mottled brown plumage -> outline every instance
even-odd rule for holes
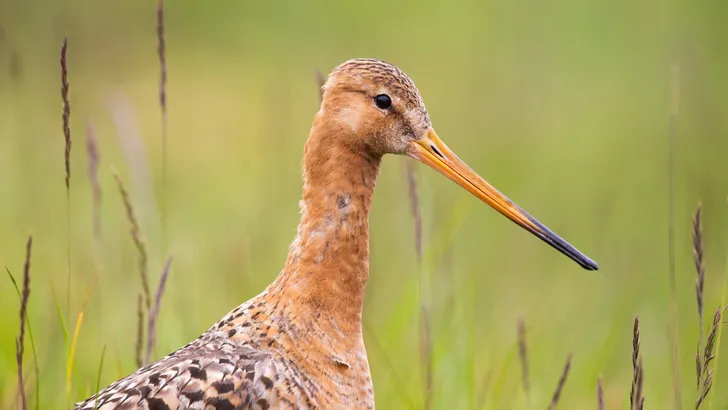
[[[76,409],[91,410],[98,401],[98,409],[199,409],[374,408],[374,394],[362,333],[362,313],[365,288],[369,272],[369,239],[368,218],[380,162],[385,153],[409,155],[435,168],[514,221],[569,256],[587,269],[595,269],[596,265],[496,191],[461,162],[437,137],[431,127],[429,116],[415,85],[404,73],[389,63],[372,59],[355,59],[344,63],[333,70],[324,86],[323,99],[305,146],[300,224],[283,269],[274,282],[261,293],[233,310],[196,340],[154,363],[116,382],[89,399],[76,405]],[[378,95],[388,95],[392,106],[377,105]]]

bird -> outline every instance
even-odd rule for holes
[[[256,296],[236,307],[191,343],[115,382],[86,400],[75,404],[75,410],[264,409],[375,409],[374,390],[362,332],[362,315],[366,284],[369,274],[369,218],[374,190],[383,156],[390,154],[409,156],[436,170],[515,223],[562,253],[587,270],[598,270],[598,265],[494,188],[453,153],[437,135],[419,91],[410,77],[393,64],[376,58],[355,58],[341,63],[332,70],[322,87],[322,99],[304,146],[300,221],[283,268],[274,280]]]

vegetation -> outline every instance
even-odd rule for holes
[[[721,352],[723,314],[728,290],[728,167],[724,158],[728,148],[728,53],[724,47],[726,4],[669,3],[658,10],[640,3],[552,2],[540,4],[483,2],[399,3],[330,3],[290,2],[284,6],[236,1],[103,4],[89,1],[40,8],[41,2],[0,0],[0,258],[8,273],[0,301],[0,409],[67,408],[100,388],[194,339],[229,310],[261,291],[280,271],[297,222],[302,148],[318,104],[316,75],[349,58],[368,56],[390,60],[408,73],[419,85],[438,133],[460,157],[512,199],[600,264],[599,272],[586,272],[437,174],[397,156],[385,159],[371,218],[371,273],[365,310],[364,332],[379,408],[569,409],[678,408],[722,409],[728,406],[728,359]],[[86,133],[86,149],[71,143]]]

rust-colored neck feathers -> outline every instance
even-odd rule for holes
[[[303,165],[303,195],[300,203],[301,218],[296,237],[290,247],[289,254],[283,271],[271,287],[271,292],[284,293],[291,303],[299,304],[303,311],[322,319],[314,325],[325,327],[330,326],[333,334],[342,333],[346,337],[361,337],[361,319],[366,283],[369,272],[369,236],[368,221],[373,193],[381,159],[380,155],[368,153],[354,144],[348,144],[351,130],[339,125],[319,111],[316,117],[305,149]]]

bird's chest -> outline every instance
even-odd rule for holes
[[[374,392],[371,375],[369,371],[369,364],[366,359],[366,352],[362,355],[337,355],[325,349],[323,350],[309,350],[305,356],[295,354],[287,356],[290,361],[291,367],[289,374],[291,378],[291,386],[295,385],[299,393],[305,393],[310,399],[310,408],[327,409],[374,409]],[[289,392],[293,395],[297,392]]]
[[[313,397],[314,408],[329,409],[374,409],[374,399],[373,386],[369,370],[368,364],[360,365],[349,364],[349,368],[340,363],[333,363],[333,365],[304,365],[310,370],[308,375],[313,383],[317,387],[313,392]]]
[[[295,309],[280,302],[278,310],[258,312],[256,305],[220,329],[220,337],[227,338],[239,346],[249,346],[257,350],[268,352],[272,358],[271,378],[275,380],[273,395],[281,400],[271,400],[271,408],[374,409],[374,393],[366,351],[361,333],[348,329],[343,321],[333,315],[324,313],[321,309]],[[264,303],[264,306],[277,306],[276,301]]]
[[[331,345],[327,343],[321,343],[321,338],[317,340],[296,344],[294,349],[285,352],[286,358],[291,362],[291,381],[310,397],[311,404],[310,408],[331,409],[374,409],[374,397],[373,386],[368,362],[363,342],[357,343],[353,346]],[[298,349],[302,344],[306,349]]]

